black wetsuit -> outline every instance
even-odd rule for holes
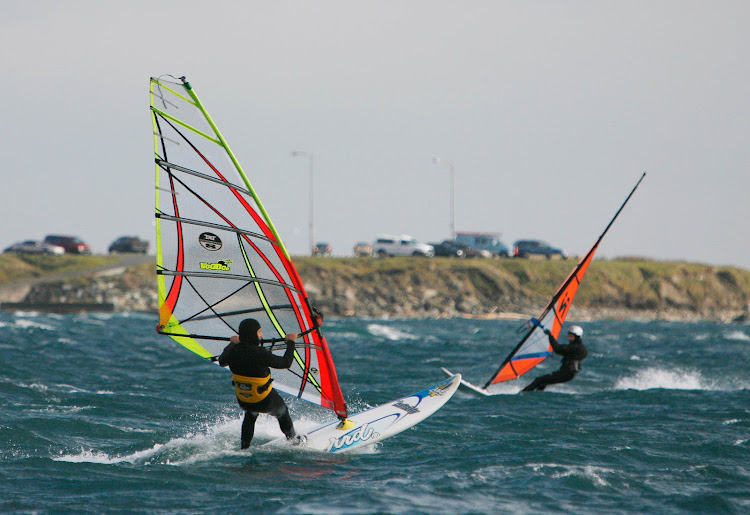
[[[293,362],[294,350],[294,342],[287,341],[287,349],[283,356],[274,355],[268,350],[253,343],[243,342],[236,344],[230,343],[223,351],[219,359],[220,366],[229,366],[233,374],[256,378],[264,378],[270,376],[270,368],[282,369],[289,368]],[[245,412],[241,434],[241,446],[244,450],[249,446],[254,434],[254,427],[258,414],[263,413],[270,414],[277,418],[281,429],[288,439],[295,437],[295,430],[285,402],[276,390],[272,389],[268,395],[259,402],[250,403],[238,400],[239,405]],[[270,380],[266,389],[271,387]]]
[[[562,383],[572,380],[581,368],[581,362],[588,356],[588,350],[580,338],[576,338],[573,343],[560,345],[553,336],[549,334],[549,341],[555,353],[563,356],[561,367],[555,372],[536,378],[532,383],[522,390],[523,392],[534,391],[543,391],[548,385]]]

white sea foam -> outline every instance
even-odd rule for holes
[[[123,462],[125,460],[119,457],[110,457],[105,453],[82,449],[80,453],[76,454],[64,454],[53,458],[54,461],[77,463],[88,463],[111,464]]]
[[[417,339],[417,337],[408,333],[404,332],[392,327],[379,324],[369,324],[367,327],[368,331],[373,335],[383,337],[393,341],[397,341],[405,339]]]
[[[557,479],[573,476],[586,478],[598,486],[610,486],[609,480],[608,482],[605,476],[616,476],[619,472],[613,469],[588,465],[580,466],[572,465],[550,464],[532,464],[527,465],[535,472],[541,473],[545,475],[549,474],[552,478]]]
[[[27,329],[39,329],[51,331],[56,330],[53,326],[39,322],[34,320],[30,320],[25,318],[19,318],[15,320],[15,325],[20,328]]]
[[[30,318],[34,318],[39,317],[41,316],[41,312],[33,311],[17,311],[13,313],[16,318],[23,318],[21,317]]]
[[[660,368],[649,368],[639,371],[631,376],[622,378],[617,381],[614,389],[635,390],[663,389],[684,390],[708,390],[717,389],[708,381],[704,379],[699,371],[676,369],[672,370]]]
[[[101,327],[105,327],[109,325],[106,320],[98,319],[99,318],[94,318],[87,314],[77,316],[75,319],[76,323],[84,323],[90,325]]]
[[[723,335],[725,339],[729,340],[744,341],[750,341],[750,336],[740,330],[736,330],[730,332]]]
[[[34,383],[28,384],[22,383],[18,383],[18,386],[25,388],[29,388],[33,390],[45,393],[49,390],[48,386],[40,383]]]
[[[68,393],[74,394],[81,393],[89,394],[108,395],[114,395],[115,392],[107,390],[101,390],[93,391],[87,390],[82,388],[67,384],[59,384],[54,387]]]
[[[110,455],[100,451],[89,449],[83,449],[79,452],[74,454],[64,454],[55,458],[55,461],[98,463],[103,464],[117,464],[121,463],[142,464],[160,463],[174,465],[179,465],[214,459],[218,456],[230,453],[240,447],[235,444],[232,449],[229,441],[231,436],[238,436],[241,423],[241,419],[232,419],[226,418],[208,427],[202,432],[174,438],[166,443],[157,443],[150,448],[123,455]]]
[[[118,429],[124,432],[131,433],[153,433],[156,432],[152,429],[134,428],[134,427],[115,425],[110,426]]]
[[[341,332],[341,333],[330,331],[326,331],[327,339],[337,342],[344,342],[359,339],[360,335],[354,332]]]
[[[82,463],[116,464],[120,463],[145,464],[161,463],[167,465],[181,466],[210,461],[229,456],[257,452],[258,446],[283,435],[275,418],[269,415],[260,415],[257,419],[253,444],[249,452],[239,450],[242,415],[237,416],[226,416],[204,427],[201,431],[174,438],[165,443],[156,444],[151,448],[124,455],[112,455],[92,449],[81,449],[78,453],[64,454],[52,459],[59,461]],[[313,417],[301,416],[294,419],[295,429],[300,433],[309,431],[321,424]],[[367,454],[377,452],[375,445],[360,451]]]

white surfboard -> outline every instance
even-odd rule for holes
[[[487,390],[471,383],[461,378],[460,381],[460,386],[464,387],[464,388],[469,390],[473,393],[485,396],[492,396],[493,394]],[[441,370],[450,377],[454,375],[454,374],[441,366]],[[458,375],[459,379],[461,376],[459,373]]]
[[[335,421],[318,427],[304,434],[300,435],[292,443],[283,437],[268,442],[263,446],[294,445],[328,453],[341,453],[373,444],[395,435],[415,425],[428,417],[444,405],[453,395],[458,388],[461,379],[461,375],[454,375],[449,378],[430,387],[410,395],[350,416],[348,420],[353,424],[344,429],[338,429],[339,422]]]

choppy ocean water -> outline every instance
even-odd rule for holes
[[[745,513],[750,512],[750,325],[602,321],[582,323],[590,355],[575,381],[530,394],[516,395],[533,377],[556,368],[560,360],[554,357],[492,398],[478,398],[459,391],[448,404],[425,422],[363,453],[332,456],[281,448],[238,451],[241,419],[227,373],[154,332],[155,317],[141,314],[87,315],[0,314],[0,512],[117,511],[160,512],[357,513],[388,512],[457,513]],[[442,378],[441,366],[463,373],[468,380],[482,384],[518,340],[517,322],[480,320],[341,320],[327,320],[325,327],[343,389],[352,413],[416,391]],[[300,401],[288,400],[297,429],[310,428],[330,418],[326,412]],[[281,436],[275,419],[260,416],[255,444]]]

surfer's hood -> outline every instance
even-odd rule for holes
[[[258,331],[261,327],[259,322],[254,319],[250,318],[242,321],[239,327],[240,342],[259,346]]]

